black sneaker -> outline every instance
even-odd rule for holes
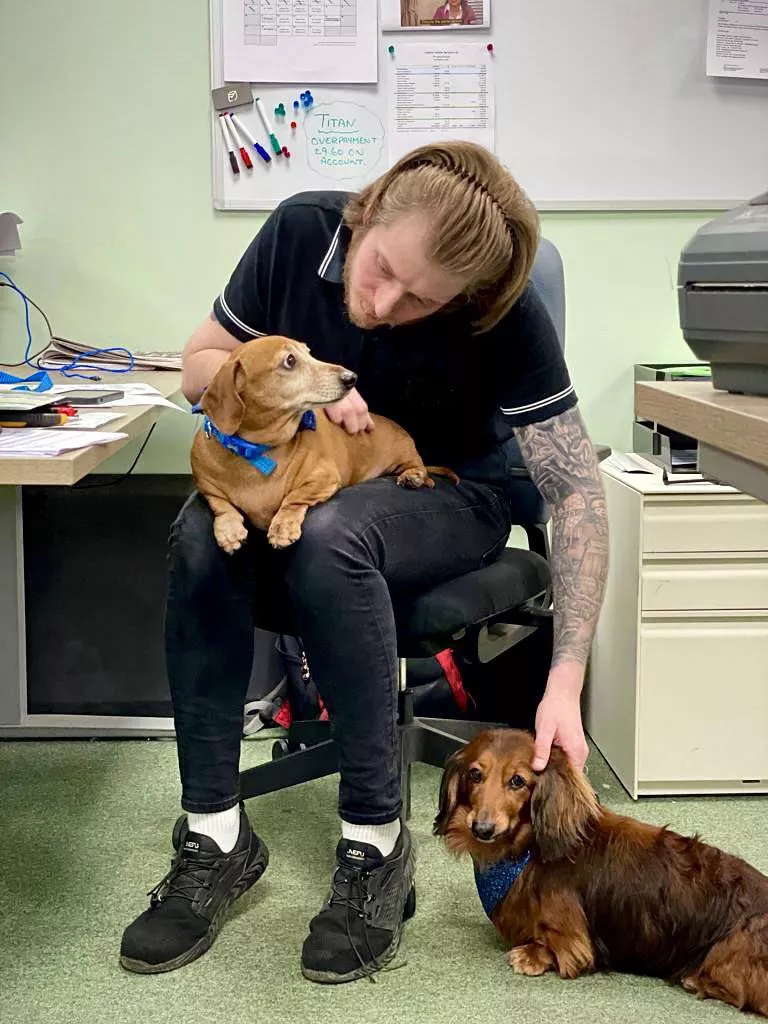
[[[408,829],[404,825],[393,852],[385,859],[373,845],[342,839],[337,846],[337,867],[333,877],[331,890],[322,910],[310,923],[310,933],[303,945],[301,965],[303,975],[310,980],[323,983],[341,983],[372,975],[395,958],[400,942],[403,922],[413,916],[415,909],[415,890],[413,884],[415,868],[415,854]]]
[[[179,817],[173,832],[173,845],[177,852],[168,873],[150,893],[150,908],[140,915],[124,932],[121,945],[120,962],[125,969],[141,973],[160,973],[182,967],[207,951],[214,942],[230,904],[258,880],[266,869],[269,857],[267,847],[252,830],[245,812],[241,807],[238,841],[232,851],[225,855],[213,839],[189,830],[187,816]]]

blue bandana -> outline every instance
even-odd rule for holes
[[[531,859],[530,851],[526,851],[520,858],[502,860],[481,871],[475,866],[475,879],[478,893],[484,910],[489,918],[497,906],[506,896]]]
[[[213,437],[225,448],[231,452],[244,458],[265,476],[269,475],[277,468],[274,460],[265,454],[273,446],[262,444],[252,443],[234,434],[226,434],[219,430],[206,414],[203,420],[203,430],[207,437]],[[299,430],[305,429],[316,430],[316,419],[314,411],[310,410],[303,415],[299,425]],[[199,403],[192,407],[192,413],[202,412]]]

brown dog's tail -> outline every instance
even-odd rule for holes
[[[445,467],[437,466],[427,466],[426,468],[429,474],[448,477],[456,486],[460,481],[460,479],[454,471]]]

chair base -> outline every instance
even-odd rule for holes
[[[294,722],[288,733],[288,748],[301,745],[301,749],[281,753],[282,741],[275,743],[272,762],[243,771],[240,776],[240,793],[243,800],[330,775],[338,771],[338,748],[335,740],[329,737],[329,722]],[[411,811],[411,767],[413,763],[423,763],[442,768],[448,758],[481,731],[500,727],[498,723],[485,723],[461,720],[417,718],[413,714],[412,695],[406,691],[401,697],[399,734],[401,787],[404,819],[409,819]]]

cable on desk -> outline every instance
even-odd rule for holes
[[[136,466],[148,443],[154,431],[157,424],[153,423],[148,432],[137,454],[128,470],[124,474],[119,474],[112,478],[104,481],[91,481],[87,480],[73,484],[72,489],[84,489],[113,486],[121,483],[129,477]]]

